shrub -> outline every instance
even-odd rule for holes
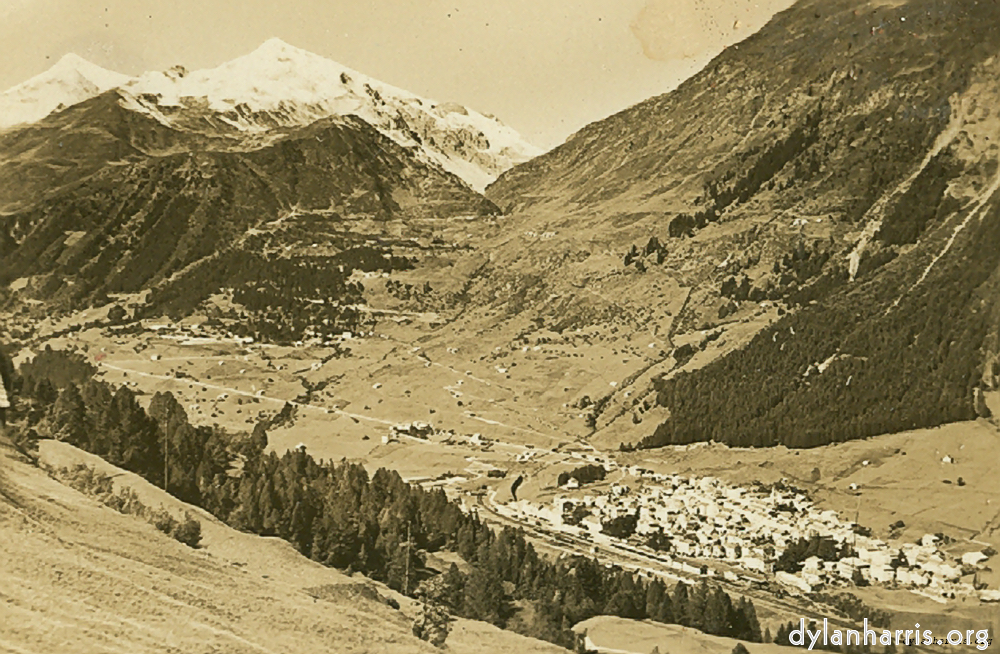
[[[167,511],[162,507],[150,512],[148,519],[152,525],[165,534],[172,535],[175,531],[178,525],[177,520]]]
[[[198,548],[201,538],[201,525],[199,521],[193,518],[190,514],[186,514],[185,519],[177,524],[171,535],[180,542],[193,548]]]
[[[160,531],[193,548],[198,547],[201,539],[201,523],[186,512],[184,521],[178,521],[164,508],[151,509],[142,503],[133,489],[123,488],[116,491],[111,477],[84,464],[78,464],[71,468],[63,468],[53,472],[54,476],[70,487],[86,495],[96,499],[106,506],[122,514],[142,517]]]
[[[419,638],[430,643],[436,647],[442,648],[450,631],[450,616],[443,608],[432,604],[423,604],[419,613],[412,626],[413,634]]]
[[[615,538],[625,540],[634,534],[638,523],[638,514],[626,514],[602,522],[602,527],[601,532]]]

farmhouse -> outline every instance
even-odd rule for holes
[[[812,586],[800,577],[781,571],[775,573],[775,579],[780,583],[784,585],[801,591],[807,593],[812,592]]]
[[[404,423],[393,425],[390,429],[390,436],[396,438],[402,435],[425,439],[429,436],[434,433],[433,425],[423,422],[416,421],[411,423]]]
[[[972,552],[968,552],[962,555],[961,562],[964,566],[974,566],[987,559],[988,557],[980,551],[974,551]]]

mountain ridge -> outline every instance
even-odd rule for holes
[[[358,115],[401,145],[412,149],[425,161],[456,175],[479,192],[501,172],[541,152],[513,130],[496,119],[456,104],[435,102],[379,81],[333,61],[272,38],[251,52],[213,68],[188,72],[182,65],[163,72],[148,72],[132,78],[103,69],[69,53],[48,71],[0,95],[0,129],[32,124],[52,113],[116,88],[126,109],[146,114],[166,126],[207,134],[252,137],[283,129],[293,129],[333,115]]]
[[[126,83],[130,77],[100,67],[73,53],[68,53],[46,71],[0,94],[0,130],[38,121],[53,112],[78,103]]]
[[[151,311],[187,314],[215,293],[233,292],[250,305],[257,318],[240,321],[240,330],[299,340],[311,319],[323,322],[322,333],[356,329],[366,318],[352,307],[364,305],[356,282],[348,281],[356,266],[368,273],[410,266],[398,250],[449,250],[467,221],[491,222],[498,212],[494,205],[418,147],[403,142],[354,112],[332,115],[251,132],[224,121],[201,100],[182,97],[195,113],[183,108],[168,117],[147,108],[154,100],[134,95],[124,88],[112,89],[27,126],[0,134],[0,250],[3,254],[2,276],[18,288],[3,295],[51,302],[50,307],[71,310],[106,301],[106,293],[134,293],[153,290]],[[270,61],[292,56],[280,66],[298,68],[302,57],[340,71],[339,65],[272,40],[255,56]],[[247,110],[241,115],[252,118],[268,112]],[[465,109],[449,107],[445,115],[460,115]],[[334,273],[322,274],[324,264],[335,267]],[[358,82],[379,96],[368,82]]]

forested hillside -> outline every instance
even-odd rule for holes
[[[15,297],[46,301],[57,312],[107,303],[109,294],[153,292],[147,314],[190,315],[209,295],[232,291],[248,315],[243,332],[282,341],[300,340],[306,330],[333,334],[353,328],[358,317],[333,305],[363,304],[358,287],[345,283],[354,271],[393,270],[408,265],[391,248],[409,233],[422,234],[433,221],[453,217],[488,217],[496,211],[492,204],[454,176],[427,163],[354,116],[325,118],[303,128],[279,131],[263,140],[244,142],[227,133],[211,137],[168,128],[120,106],[113,91],[0,138],[0,201],[11,208],[0,221],[0,285],[24,280]],[[30,189],[48,182],[45,192],[25,198],[25,183]],[[100,134],[97,148],[82,134]],[[49,140],[66,138],[54,152]]]
[[[995,310],[1000,288],[1000,203],[968,208],[953,220],[966,230],[938,234],[937,247],[948,245],[953,254],[928,261],[926,269],[904,260],[888,264],[883,274],[859,285],[843,288],[821,303],[808,305],[759,333],[747,347],[698,370],[661,381],[657,402],[670,409],[670,418],[639,443],[640,448],[712,440],[733,445],[809,447],[989,415],[976,394],[996,384],[996,370],[988,364],[987,337],[997,329]]]

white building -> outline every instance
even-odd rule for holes
[[[781,571],[775,572],[775,579],[783,585],[808,593],[812,591],[812,587],[802,578],[796,575]]]
[[[989,558],[981,552],[968,552],[962,555],[961,560],[962,564],[968,566],[975,566],[979,563]]]

